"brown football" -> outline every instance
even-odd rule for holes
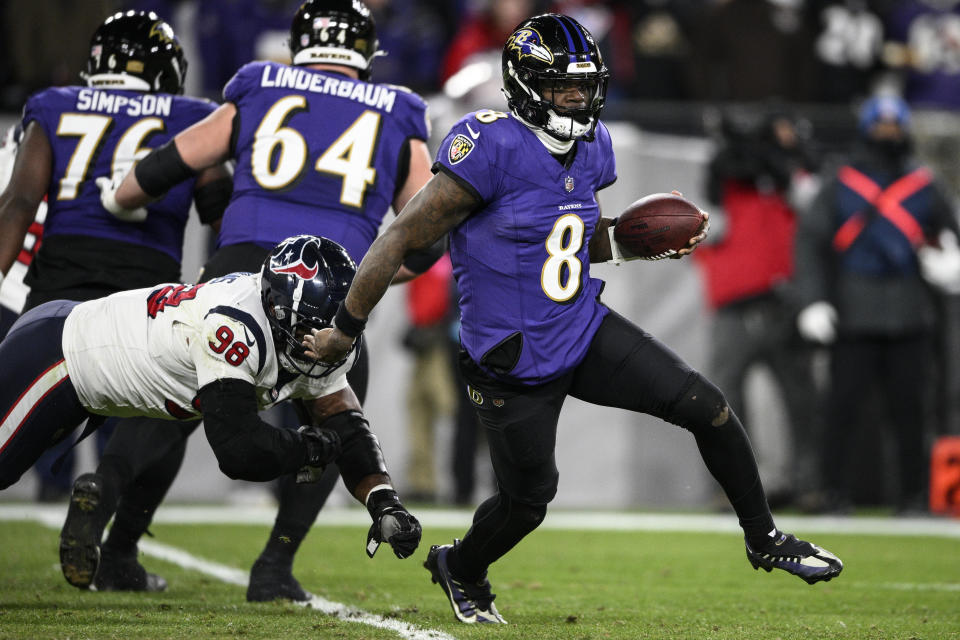
[[[618,218],[614,230],[614,238],[624,248],[639,257],[653,257],[671,250],[679,250],[687,246],[690,239],[697,235],[703,220],[703,214],[696,205],[682,197],[671,193],[655,193],[642,198],[631,204]]]

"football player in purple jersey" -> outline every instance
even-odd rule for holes
[[[618,250],[610,232],[613,221],[600,215],[595,193],[617,179],[609,131],[599,120],[608,74],[592,37],[575,19],[548,13],[522,22],[508,39],[502,54],[503,82],[511,113],[486,110],[470,113],[455,125],[439,148],[434,176],[366,255],[331,327],[305,339],[309,352],[323,362],[335,361],[350,350],[405,255],[449,233],[453,266],[461,297],[461,369],[480,420],[486,430],[499,492],[478,506],[472,526],[461,541],[432,547],[424,565],[444,591],[458,620],[467,623],[502,623],[487,576],[487,568],[541,523],[559,485],[554,453],[559,412],[567,395],[592,403],[651,414],[691,431],[708,469],[724,489],[744,531],[748,559],[755,568],[781,568],[812,583],[839,575],[843,565],[833,554],[778,530],[767,504],[748,437],[720,391],[662,343],[599,301],[603,283],[589,276],[590,262],[610,260]],[[705,235],[703,229],[676,257],[688,254]]]
[[[17,257],[44,196],[49,206],[43,226],[43,241],[26,274],[25,282],[30,288],[25,311],[51,300],[87,301],[119,291],[179,280],[184,232],[193,202],[203,223],[217,226],[230,196],[231,182],[226,168],[219,163],[197,174],[145,208],[119,216],[103,208],[95,177],[124,173],[153,148],[167,143],[173,136],[214,112],[214,103],[181,95],[187,66],[179,41],[169,25],[152,12],[128,11],[108,17],[93,35],[82,86],[54,87],[30,96],[22,117],[23,134],[10,181],[0,197],[0,275],[8,273]],[[99,589],[160,590],[166,586],[162,579],[147,573],[136,559],[136,548],[112,536],[103,553],[103,568],[96,582]],[[151,498],[138,490],[118,495],[121,511],[149,524]],[[120,421],[118,429],[137,432],[157,422],[149,417]],[[170,463],[154,458],[144,462],[147,476]],[[119,459],[124,451],[108,446],[102,455]]]
[[[103,205],[121,216],[160,196],[200,170],[230,158],[236,159],[232,199],[223,217],[217,251],[204,268],[203,279],[257,267],[271,247],[284,237],[304,233],[319,234],[340,243],[358,263],[373,241],[390,206],[398,212],[431,177],[426,104],[419,96],[401,87],[369,82],[372,61],[379,53],[374,22],[367,7],[357,0],[310,0],[302,4],[292,22],[290,37],[292,65],[258,61],[242,67],[224,88],[224,103],[209,117],[145,158],[125,179],[102,184]],[[289,477],[281,478],[279,511],[267,545],[253,566],[247,597],[250,602],[284,598],[302,601],[309,597],[291,573],[293,557],[338,478],[332,466],[318,485],[298,485]],[[399,282],[427,269],[442,253],[442,244],[409,255],[394,277]],[[348,378],[357,395],[340,410],[358,410],[365,396],[368,360],[364,349]],[[127,436],[131,450],[166,448],[169,432],[158,430],[153,438],[138,432],[136,439]],[[171,467],[170,483],[177,467]]]

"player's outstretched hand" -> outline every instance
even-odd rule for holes
[[[125,174],[117,173],[112,178],[104,177],[96,178],[95,183],[100,191],[100,199],[103,207],[110,213],[120,220],[127,222],[141,222],[145,221],[148,213],[147,209],[142,207],[133,209],[126,209],[119,204],[116,199],[116,194],[123,180]]]
[[[302,344],[307,356],[324,363],[333,363],[338,362],[348,355],[353,345],[354,339],[348,336],[335,327],[330,327],[322,329],[313,329],[310,334],[305,335]]]
[[[393,488],[383,488],[371,493],[367,500],[367,507],[373,521],[368,533],[366,551],[367,555],[372,558],[382,542],[388,542],[396,556],[401,559],[411,556],[417,548],[421,538],[422,530],[419,521],[405,509]]]

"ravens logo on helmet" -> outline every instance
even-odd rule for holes
[[[604,105],[609,73],[592,35],[576,20],[562,14],[544,14],[526,20],[517,27],[508,39],[503,49],[502,58],[503,89],[510,107],[516,115],[531,125],[539,127],[558,140],[592,140],[600,112]],[[575,107],[562,106],[555,101],[555,95],[572,88],[576,88],[583,97],[582,105]]]
[[[186,76],[187,62],[173,29],[154,12],[129,10],[125,12],[119,12],[107,18],[93,34],[86,70],[80,75],[90,87],[134,90],[175,94],[182,94]]]

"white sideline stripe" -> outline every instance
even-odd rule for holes
[[[887,590],[910,591],[935,591],[960,592],[960,584],[954,583],[882,583],[878,585],[871,585],[863,583],[857,583],[859,586],[868,588],[873,587]]]
[[[455,640],[452,636],[436,630],[423,629],[402,621],[384,618],[352,607],[311,594],[311,599],[301,605],[348,622],[353,622],[392,631],[409,640]],[[143,553],[174,564],[186,569],[198,571],[226,583],[246,587],[248,583],[248,574],[238,569],[199,558],[181,549],[148,540],[140,540],[139,547]]]
[[[4,445],[16,432],[23,421],[46,394],[69,375],[64,360],[60,360],[57,364],[53,366],[36,379],[18,400],[0,424],[0,446]]]
[[[139,549],[145,554],[179,566],[185,569],[194,570],[212,577],[225,583],[243,587],[248,586],[248,573],[236,568],[199,558],[181,549],[150,540],[141,539],[138,544]]]
[[[720,514],[655,514],[589,511],[570,511],[560,509],[550,511],[540,529],[616,531],[661,531],[741,533],[735,516]],[[914,518],[815,516],[782,516],[777,518],[777,526],[790,532],[873,535],[904,535],[960,538],[960,519],[929,517]],[[267,506],[164,506],[157,513],[153,522],[167,524],[241,524],[272,525],[276,514],[276,508]],[[0,503],[0,520],[40,520],[61,526],[66,512],[66,505],[44,505],[24,503]],[[471,525],[472,511],[449,509],[414,509],[423,527],[465,529]],[[313,526],[369,526],[369,514],[360,507],[324,509]]]
[[[406,640],[456,640],[456,638],[438,630],[423,629],[406,622],[381,617],[350,606],[310,594],[312,599],[303,603],[295,603],[308,608],[315,609],[325,614],[336,617],[343,621],[357,623],[395,632]],[[212,577],[225,583],[243,587],[248,586],[248,573],[239,569],[197,557],[181,549],[153,541],[141,539],[138,544],[140,551],[147,555],[176,565],[188,570],[196,571]],[[45,526],[58,530],[61,528],[65,510],[63,516],[55,519],[52,512],[38,513],[36,520]]]

